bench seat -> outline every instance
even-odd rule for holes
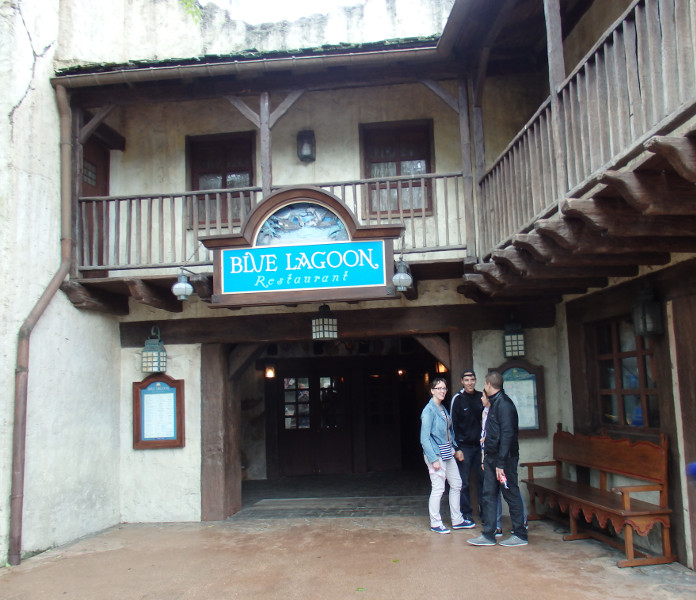
[[[666,438],[658,444],[613,439],[606,436],[586,436],[559,430],[554,436],[554,461],[520,464],[529,469],[529,477],[521,480],[527,485],[530,497],[529,521],[540,518],[536,511],[536,499],[552,508],[556,507],[569,518],[570,532],[563,540],[595,538],[623,550],[627,558],[616,563],[621,567],[671,563],[676,559],[671,550],[669,534],[671,509],[667,506],[666,472]],[[649,555],[634,548],[633,533],[645,537],[659,523],[662,535],[662,555]],[[599,470],[599,487],[571,480],[563,476],[563,464],[567,464]],[[607,488],[607,474],[614,474],[645,480],[645,485],[631,485]],[[659,491],[660,503],[656,504],[632,497],[633,492]],[[556,466],[556,477],[535,478],[534,469]],[[580,516],[589,524],[596,520],[602,530],[581,526]],[[617,534],[624,533],[623,542],[606,531],[610,523]],[[634,454],[629,450],[636,447]]]

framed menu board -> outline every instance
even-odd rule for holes
[[[184,420],[184,381],[174,379],[164,374],[158,373],[150,376],[140,382],[133,382],[133,449],[150,449],[184,447],[185,443]]]
[[[508,361],[496,369],[503,375],[503,388],[508,396],[512,399],[517,409],[519,422],[519,437],[541,437],[546,436],[546,419],[544,381],[543,367],[533,365],[523,360],[516,359]]]

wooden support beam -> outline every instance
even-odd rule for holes
[[[621,172],[609,170],[600,179],[601,183],[608,185],[618,191],[627,203],[636,210],[647,216],[680,215],[692,216],[696,215],[696,189],[692,183],[679,176],[669,172]]]
[[[115,107],[115,104],[110,104],[103,107],[90,119],[88,123],[83,126],[80,130],[78,138],[79,143],[84,145],[84,144],[104,120],[112,111]]]
[[[604,253],[611,253],[624,254],[640,252],[696,252],[696,236],[685,236],[666,238],[658,238],[653,236],[633,238],[615,238],[608,236],[603,236],[591,230],[582,222],[577,219],[555,217],[547,219],[538,219],[534,225],[535,231],[542,235],[550,238],[559,245],[575,253],[587,254]]]
[[[451,369],[450,350],[448,342],[442,337],[436,334],[432,334],[428,335],[417,335],[413,337],[431,354],[449,370]]]
[[[476,265],[475,270],[488,278],[490,282],[500,287],[491,292],[491,296],[517,294],[523,291],[536,293],[542,295],[548,292],[561,293],[581,293],[588,288],[605,287],[608,283],[607,277],[596,276],[591,272],[582,271],[577,273],[575,277],[568,277],[561,279],[546,279],[542,280],[530,277],[524,278],[507,268],[497,264],[487,263]],[[570,291],[565,291],[566,287]]]
[[[141,279],[130,278],[125,280],[131,294],[137,302],[160,309],[171,312],[182,312],[183,308],[182,303],[176,299],[169,289],[165,290],[161,288],[157,288]]]
[[[646,141],[644,144],[645,149],[667,160],[674,170],[685,180],[692,183],[696,183],[696,140],[689,137],[678,137],[654,136]]]
[[[248,343],[236,345],[230,354],[228,361],[229,369],[229,379],[235,379],[264,352],[266,345],[262,344]]]
[[[561,211],[564,216],[583,220],[586,224],[598,232],[612,236],[621,237],[640,237],[653,236],[657,237],[688,236],[693,235],[696,230],[696,216],[669,216],[641,217],[639,213],[625,203],[614,199],[593,198],[591,199],[566,199],[561,202]]]
[[[75,281],[71,280],[62,283],[60,288],[66,295],[73,305],[80,309],[89,310],[119,316],[123,316],[129,314],[128,296],[114,294],[95,288],[89,288]]]
[[[459,115],[460,109],[458,100],[456,99],[438,83],[431,79],[423,79],[419,82],[429,89],[454,111]]]
[[[583,266],[556,266],[549,264],[542,265],[532,260],[530,256],[523,251],[512,249],[495,250],[492,255],[493,261],[499,264],[505,264],[524,278],[531,278],[539,280],[566,279],[574,279],[590,277],[629,277],[638,275],[638,268],[636,264],[622,265],[608,265],[590,264]]]
[[[514,247],[527,251],[536,260],[552,266],[582,266],[586,267],[599,266],[630,265],[663,265],[669,263],[671,255],[667,252],[640,252],[621,254],[574,253],[562,248],[550,238],[534,231],[528,234],[517,234],[513,239],[512,243]]]
[[[195,274],[190,277],[190,282],[193,287],[195,292],[203,302],[210,302],[213,290],[212,281],[212,277],[202,274]]]

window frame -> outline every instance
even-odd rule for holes
[[[371,217],[384,215],[413,216],[431,216],[433,212],[433,187],[430,177],[425,178],[418,176],[407,177],[400,173],[404,157],[399,149],[395,158],[397,174],[388,178],[397,177],[403,178],[393,182],[386,182],[382,184],[370,183],[367,187],[367,192],[364,203],[365,214]],[[382,135],[386,137],[390,135],[400,137],[410,133],[422,136],[427,145],[424,149],[422,160],[426,162],[425,174],[430,175],[435,172],[433,125],[432,118],[418,120],[366,123],[360,124],[360,138],[361,166],[364,179],[378,179],[370,174],[372,165],[387,161],[378,161],[370,160],[370,138]],[[385,209],[375,205],[372,194],[379,190],[394,190],[396,187],[396,205],[393,209],[390,205]],[[424,203],[422,195],[420,207],[404,206],[404,192],[415,189],[421,189],[425,191]]]
[[[187,171],[188,189],[194,192],[202,192],[191,197],[192,202],[191,211],[191,222],[201,227],[219,225],[217,216],[219,211],[221,226],[229,222],[237,226],[243,221],[243,216],[249,213],[251,209],[251,195],[243,192],[230,192],[229,190],[250,188],[255,187],[256,163],[256,130],[246,131],[186,136]],[[229,188],[224,186],[220,188],[200,189],[198,182],[200,177],[204,172],[200,165],[198,155],[203,149],[217,146],[221,148],[232,148],[236,145],[248,149],[248,156],[243,156],[247,163],[242,171],[249,173],[249,185],[238,188]],[[237,214],[233,214],[232,219],[228,220],[228,196],[233,200],[237,200],[244,203]],[[227,177],[232,171],[226,170],[219,172],[224,184]],[[211,209],[207,221],[205,213],[206,202]],[[220,207],[216,206],[216,202],[220,202]],[[218,190],[225,190],[224,195]],[[197,211],[199,218],[194,218]],[[198,210],[194,209],[197,204]]]
[[[654,340],[646,336],[636,335],[630,315],[621,315],[587,324],[589,336],[588,358],[592,367],[593,386],[596,402],[595,406],[601,427],[607,430],[638,433],[654,433],[660,431],[661,423],[660,409],[661,405],[661,398],[657,360],[657,348]],[[625,400],[627,396],[638,396],[642,425],[633,425],[628,420]],[[621,360],[635,358],[637,370],[637,387],[627,387],[624,382],[624,374]],[[619,329],[622,323],[629,323],[635,342],[635,349],[621,350]],[[602,363],[612,361],[613,377],[613,387],[604,387],[602,380]],[[600,350],[600,328],[610,328],[611,350],[604,352]],[[605,398],[615,397],[615,421],[611,422],[606,419]],[[654,397],[654,408],[657,412],[658,423],[653,423],[649,400],[650,395]],[[655,387],[648,387],[646,363],[649,363],[650,375]]]

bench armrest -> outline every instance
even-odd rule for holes
[[[623,499],[623,508],[627,510],[630,509],[630,494],[633,492],[656,491],[663,492],[663,486],[658,484],[648,484],[646,485],[621,486],[611,487],[611,491],[622,495]]]
[[[557,461],[553,461],[548,461],[530,462],[520,463],[520,467],[527,467],[529,475],[528,476],[529,480],[534,480],[534,470],[533,472],[534,467],[553,466],[557,466]]]

